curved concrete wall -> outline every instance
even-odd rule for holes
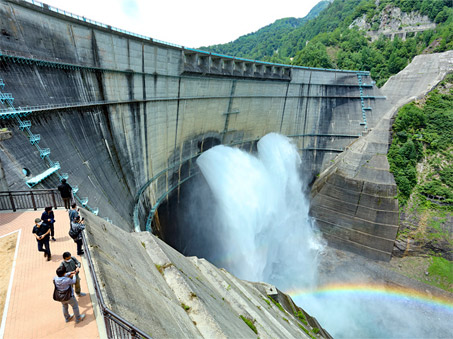
[[[384,100],[376,96],[377,91],[366,74],[354,72],[301,68],[242,60],[185,49],[130,35],[76,19],[20,1],[11,0],[0,2],[1,31],[0,40],[1,53],[0,74],[6,85],[3,91],[13,93],[15,107],[36,106],[25,119],[30,120],[32,133],[41,135],[40,146],[51,149],[50,159],[60,162],[62,172],[69,173],[69,184],[79,186],[79,196],[89,198],[88,206],[99,208],[99,215],[110,219],[125,230],[133,229],[133,210],[138,201],[137,220],[143,228],[150,209],[173,187],[190,175],[184,160],[196,156],[204,139],[215,138],[226,144],[237,144],[252,148],[257,139],[270,132],[278,132],[292,137],[299,148],[311,175],[318,173],[343,149],[365,131],[364,122],[371,129],[381,119],[374,109]],[[49,167],[18,127],[15,119],[0,119],[0,124],[13,132],[12,138],[1,143],[0,159],[5,169],[10,190],[26,188],[22,168],[26,166],[35,176]],[[41,182],[38,187],[56,187],[59,177],[54,175]]]
[[[415,99],[421,99],[439,83],[453,68],[453,50],[443,53],[417,56],[404,70],[389,79],[381,91],[389,99],[378,107],[383,117],[373,130],[352,144],[322,173],[312,189],[311,212],[329,242],[375,259],[390,260],[399,223],[398,202],[396,198],[397,189],[393,176],[389,171],[387,153],[391,139],[391,132],[393,121],[399,107]]]

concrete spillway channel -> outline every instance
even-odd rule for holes
[[[0,2],[1,30],[0,76],[5,86],[0,90],[7,104],[1,112],[0,126],[11,132],[11,138],[1,141],[0,159],[5,175],[1,184],[11,190],[20,190],[32,186],[36,188],[54,188],[63,176],[77,191],[79,202],[108,221],[92,216],[89,239],[99,265],[99,272],[106,282],[105,288],[112,307],[124,313],[126,317],[162,334],[209,335],[220,332],[229,337],[242,332],[245,324],[229,319],[212,319],[213,327],[202,325],[203,311],[212,314],[223,310],[207,310],[199,305],[199,317],[187,318],[176,300],[182,300],[185,292],[172,290],[161,279],[170,285],[182,277],[183,264],[175,264],[178,260],[190,262],[190,270],[199,270],[219,283],[203,296],[217,301],[216,307],[222,307],[222,281],[237,281],[230,274],[212,268],[206,261],[193,258],[184,259],[147,233],[129,234],[135,230],[147,230],[159,204],[176,188],[194,174],[194,158],[210,144],[223,143],[251,150],[260,138],[271,131],[290,136],[299,149],[308,172],[314,178],[354,141],[375,128],[388,109],[385,97],[375,86],[367,72],[316,69],[264,63],[215,55],[164,43],[66,14],[45,5],[9,0]],[[357,216],[367,228],[344,227],[354,215],[353,208],[346,211],[351,215],[341,216],[324,198],[321,203],[338,222],[324,219],[326,214],[314,206],[314,216],[324,222],[322,228],[333,242],[375,258],[388,259],[395,233],[386,233],[384,244],[374,241],[381,236],[381,223],[395,229],[398,220],[393,217],[398,208],[393,204],[384,204],[382,210]],[[353,205],[369,207],[374,200],[391,197],[395,189],[392,177],[386,174],[379,183],[389,186],[384,192],[373,186],[374,178],[362,177],[359,185],[349,182],[339,170],[331,170],[338,178],[322,176],[335,187],[327,194],[318,183],[314,187],[325,196],[345,197]],[[261,330],[271,336],[285,329],[287,336],[297,336],[301,330],[283,320]],[[144,308],[162,304],[155,308],[149,324],[138,316]],[[130,277],[144,268],[137,265],[138,258],[153,269],[144,277]],[[228,306],[235,315],[242,308],[250,310],[237,299]],[[359,186],[362,197],[359,204],[354,202],[349,193]],[[253,284],[237,282],[236,298]],[[155,267],[172,263],[162,276]],[[256,309],[265,306],[255,294],[253,304]],[[122,274],[108,267],[112,261],[120,266]],[[254,284],[252,293],[264,292],[260,285]],[[359,161],[348,163],[349,169],[360,165]],[[145,306],[142,295],[152,295]],[[182,324],[177,328],[168,325],[167,321]],[[190,276],[193,280],[201,273],[193,271]],[[235,323],[226,329],[220,323]],[[137,301],[137,308],[131,307],[131,300]],[[385,144],[378,152],[386,154]],[[129,291],[120,298],[118,291]],[[162,315],[165,308],[168,318]]]

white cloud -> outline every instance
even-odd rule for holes
[[[298,0],[262,1],[252,0],[248,1],[234,0],[219,2],[204,0],[183,1],[179,0],[172,1],[152,0],[89,0],[45,0],[48,4],[109,25],[169,42],[189,47],[196,47],[228,42],[236,39],[242,35],[253,32],[281,18],[288,17],[304,17],[319,0]]]

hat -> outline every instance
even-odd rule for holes
[[[38,223],[39,225],[43,223],[42,222],[40,218],[36,218],[35,221],[35,223]]]

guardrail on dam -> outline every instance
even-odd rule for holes
[[[380,119],[379,106],[384,99],[366,72],[319,69],[281,65],[229,57],[186,48],[133,34],[60,11],[43,4],[14,0],[0,2],[1,29],[0,40],[0,75],[5,85],[1,90],[5,102],[12,104],[0,111],[0,125],[13,132],[12,137],[2,142],[0,156],[9,190],[23,190],[26,182],[37,188],[55,188],[62,177],[67,177],[70,184],[78,187],[79,201],[126,230],[134,229],[134,209],[136,224],[144,230],[149,213],[168,192],[192,175],[187,169],[187,159],[193,159],[202,149],[205,142],[240,145],[252,149],[258,139],[270,132],[277,132],[291,137],[297,145],[312,177],[318,173],[352,142],[375,126]],[[375,240],[372,229],[363,231],[368,235],[357,240],[373,248]],[[389,244],[395,239],[388,236],[384,253],[390,254]],[[367,221],[378,227],[375,219]]]

